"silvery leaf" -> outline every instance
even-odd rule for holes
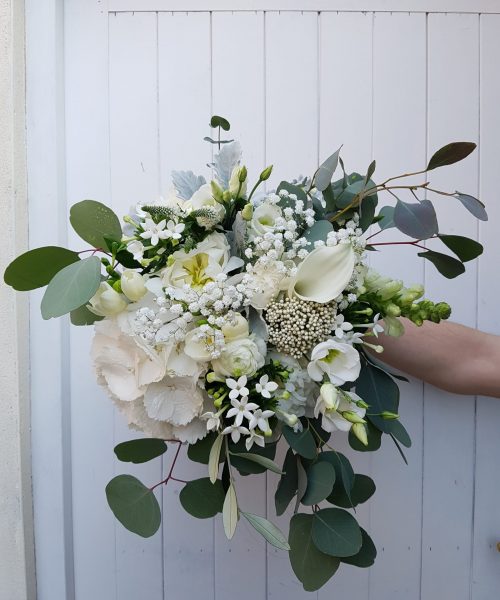
[[[229,182],[233,168],[239,163],[242,155],[242,150],[241,145],[238,141],[224,145],[215,157],[214,164],[214,168],[217,178],[224,188],[229,188]]]
[[[205,177],[196,175],[191,171],[172,171],[172,178],[173,184],[181,198],[188,201],[192,196],[200,187],[206,183]]]

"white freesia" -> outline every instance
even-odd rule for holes
[[[127,303],[123,295],[114,290],[107,282],[102,282],[99,287],[96,293],[89,301],[88,307],[90,311],[99,316],[107,317],[111,317],[123,311],[127,307]]]
[[[273,232],[275,228],[277,219],[281,219],[282,215],[281,209],[275,205],[267,203],[264,203],[254,209],[252,217],[250,221],[250,230],[253,235],[261,236],[268,232]]]
[[[333,246],[323,246],[315,249],[302,261],[298,267],[296,275],[292,280],[289,287],[289,297],[295,296],[303,300],[324,303],[332,301],[346,288],[353,274],[356,260],[356,255],[350,243]]]
[[[350,345],[345,343],[339,342],[333,339],[329,339],[316,345],[311,352],[311,360],[308,365],[307,369],[311,378],[316,381],[322,381],[325,375],[329,378],[330,382],[336,385],[342,385],[348,381],[355,381],[359,376],[361,365],[358,351]]]
[[[336,430],[349,431],[355,422],[363,423],[366,412],[366,408],[361,408],[355,403],[362,399],[354,393],[350,392],[339,392],[334,407],[329,407],[328,403],[325,403],[324,399],[321,394],[317,401],[314,413],[316,418],[321,414],[322,416],[322,428],[326,431],[331,433]],[[350,418],[346,419],[343,415],[344,414]]]
[[[212,361],[212,366],[215,373],[220,376],[227,377],[239,377],[242,375],[252,376],[260,368],[265,364],[265,343],[262,349],[262,342],[257,338],[244,338],[232,341],[226,344],[219,358]]]
[[[167,354],[165,350],[157,352],[145,345],[141,344],[137,338],[132,336],[127,328],[127,322],[122,318],[100,320],[95,326],[95,335],[92,342],[91,353],[99,383],[107,388],[112,397],[124,402],[130,402],[142,396],[150,384],[159,381],[165,376],[167,365]]]
[[[133,302],[137,302],[147,293],[147,289],[145,285],[144,277],[136,271],[129,269],[125,269],[121,276],[121,288],[123,292],[127,297],[127,298]]]
[[[212,208],[215,212],[221,221],[224,217],[226,212],[224,206],[214,198],[211,185],[208,183],[201,186],[193,195],[189,201],[189,205],[193,211],[208,207]]]

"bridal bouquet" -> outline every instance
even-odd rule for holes
[[[118,444],[114,451],[120,461],[142,463],[161,456],[170,443],[176,444],[175,458],[164,481],[145,485],[131,475],[118,475],[106,487],[107,500],[117,519],[131,531],[148,538],[160,527],[160,510],[154,489],[173,480],[183,484],[179,502],[194,517],[209,518],[221,513],[224,531],[231,540],[242,517],[273,545],[288,552],[294,572],[306,590],[318,590],[344,563],[368,568],[377,553],[369,534],[358,525],[352,509],[372,496],[376,484],[366,475],[354,473],[348,458],[335,449],[336,441],[346,435],[354,451],[375,451],[380,447],[382,433],[390,436],[401,453],[412,443],[398,416],[399,391],[395,378],[375,357],[384,350],[379,335],[404,335],[403,316],[419,326],[427,319],[435,323],[450,316],[449,304],[424,299],[422,285],[407,286],[367,267],[367,254],[394,242],[376,243],[379,232],[392,228],[409,237],[396,236],[395,244],[410,244],[448,279],[464,273],[464,263],[481,254],[481,244],[460,236],[441,233],[430,196],[441,195],[449,202],[457,200],[478,219],[488,219],[482,202],[467,194],[433,189],[425,174],[437,168],[458,162],[474,151],[474,143],[456,142],[439,149],[421,171],[374,182],[375,160],[364,174],[347,172],[337,149],[311,176],[282,182],[274,189],[265,189],[273,167],[265,168],[251,187],[238,142],[219,139],[231,127],[225,118],[214,116],[210,125],[218,131],[217,140],[205,138],[217,147],[209,181],[190,171],[173,172],[173,189],[167,197],[139,202],[122,221],[102,203],[87,199],[71,207],[70,223],[90,249],[78,252],[55,246],[33,249],[15,259],[5,271],[5,282],[20,291],[47,286],[40,308],[45,319],[69,314],[74,325],[95,325],[91,353],[98,379],[131,426],[147,437]],[[236,473],[256,475],[269,470],[281,475],[275,494],[276,513],[281,516],[292,503],[288,538],[268,519],[245,511],[245,498],[238,495]],[[190,459],[207,465],[206,477],[186,482],[176,476],[175,461],[184,442]],[[289,446],[282,466],[274,462],[278,442]],[[378,209],[379,194],[388,192],[393,205]],[[407,176],[422,175],[423,183],[404,183]],[[430,250],[424,242],[434,239]],[[445,252],[434,249],[441,243]]]

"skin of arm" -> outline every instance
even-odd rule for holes
[[[408,320],[404,318],[405,334],[398,338],[383,335],[379,335],[379,342],[384,348],[383,353],[375,355],[377,359],[410,375],[450,392],[469,395],[481,395],[500,398],[500,337],[454,323],[445,321],[438,324],[426,321],[420,328]]]

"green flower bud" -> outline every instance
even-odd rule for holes
[[[206,379],[208,383],[212,383],[218,381],[216,382],[221,382],[225,381],[224,378],[221,377],[215,374],[217,373],[213,372],[214,371],[210,372],[206,375]]]
[[[263,435],[266,437],[271,437],[272,435],[272,431],[273,430],[269,429],[265,431],[264,430]]]
[[[339,405],[338,393],[337,389],[333,384],[329,383],[324,383],[320,389],[320,394],[324,404],[328,410],[336,410]]]
[[[451,315],[451,309],[450,305],[445,302],[438,302],[440,303],[436,304],[436,308],[441,319],[448,319]]]
[[[356,405],[360,408],[366,409],[365,410],[369,408],[369,405],[365,402],[362,400],[360,400],[356,402]]]
[[[220,203],[223,201],[223,190],[215,180],[212,180],[210,184],[211,184],[212,194],[215,200]]]
[[[222,195],[222,200],[225,204],[226,203],[230,202],[232,198],[229,190],[225,190]]]
[[[251,221],[253,214],[253,208],[252,204],[248,203],[243,208],[241,212],[242,218],[247,221]]]
[[[352,426],[351,430],[355,437],[365,446],[369,445],[368,444],[368,440],[366,426],[361,423],[357,423]]]
[[[119,293],[122,293],[121,281],[119,279],[112,284],[112,288]]]
[[[269,178],[271,174],[273,169],[273,165],[270,165],[263,170],[259,177],[260,181],[265,181]]]
[[[291,394],[286,390],[282,393],[281,397],[282,399],[287,400],[290,398]]]
[[[222,398],[219,398],[214,401],[214,405],[216,408],[220,408],[222,404],[223,400]]]
[[[395,420],[399,419],[399,415],[395,413],[388,411],[384,411],[379,415],[385,420]]]
[[[364,424],[367,422],[356,413],[352,411],[344,411],[340,413],[344,419],[354,424]]]
[[[247,179],[247,170],[246,166],[242,166],[239,171],[239,176],[238,174],[239,182],[242,183]]]
[[[378,290],[377,295],[383,300],[388,300],[393,297],[401,290],[403,286],[403,282],[394,280],[385,284]]]
[[[394,317],[398,317],[401,315],[401,311],[400,307],[395,304],[391,302],[385,307],[386,315]]]

